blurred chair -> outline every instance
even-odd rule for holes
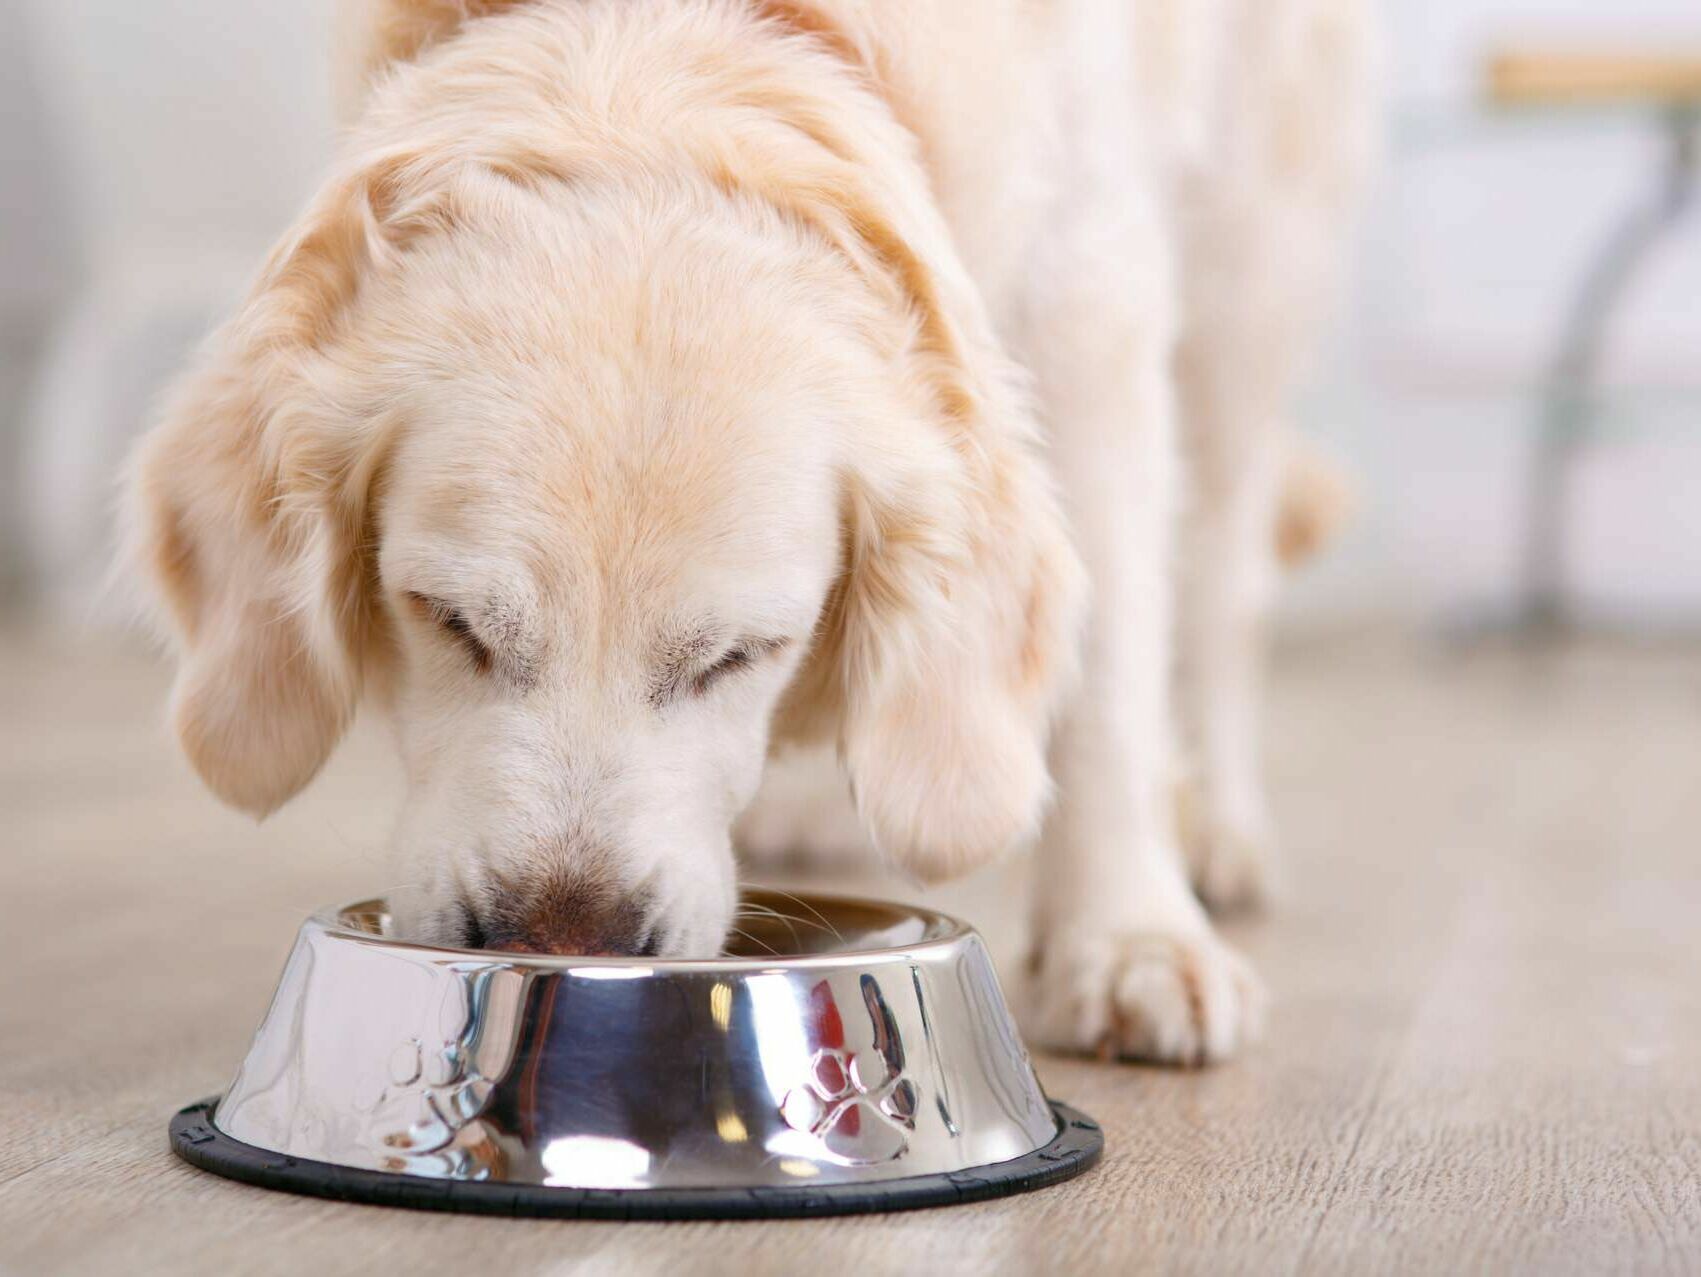
[[[1509,108],[1632,108],[1645,111],[1651,125],[1664,134],[1659,172],[1651,176],[1651,188],[1622,217],[1587,268],[1576,291],[1540,389],[1536,435],[1529,466],[1528,499],[1519,595],[1511,619],[1513,629],[1527,635],[1552,634],[1567,625],[1566,546],[1570,528],[1570,478],[1582,450],[1599,442],[1597,374],[1605,339],[1627,288],[1659,242],[1694,205],[1701,178],[1701,53],[1685,56],[1666,53],[1598,53],[1528,48],[1504,50],[1487,64],[1487,92],[1492,104]]]

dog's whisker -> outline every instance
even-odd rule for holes
[[[797,926],[802,926],[833,934],[837,939],[837,934],[830,926],[814,920],[769,909],[764,909],[759,912],[741,913],[735,917],[750,919],[765,919],[785,924],[790,930]]]
[[[748,910],[735,914],[735,921],[750,920],[758,920],[775,921],[785,926],[790,936],[790,942],[794,948],[801,943],[792,919],[775,910],[761,906],[749,906]]]
[[[839,932],[821,913],[802,898],[792,893],[771,888],[776,895],[780,895],[813,914],[822,928],[828,931],[840,944],[844,944],[844,938]]]
[[[785,913],[767,906],[749,903],[740,906],[739,918],[765,918],[785,924],[792,935],[794,944],[799,940],[795,928],[801,926],[829,934],[840,944],[844,943],[844,937],[814,909],[816,920]]]
[[[744,904],[739,907],[738,916],[756,918],[767,918],[782,921],[803,923],[813,926],[820,925],[807,919],[800,918],[766,906],[754,904]]]
[[[749,933],[735,926],[730,929],[732,933],[740,937],[750,944],[759,946],[772,956],[779,956],[777,950]]]

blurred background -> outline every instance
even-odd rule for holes
[[[1346,541],[1288,595],[1288,625],[1302,627],[1389,616],[1448,628],[1516,609],[1544,387],[1580,288],[1629,220],[1655,200],[1672,144],[1658,105],[1629,98],[1507,108],[1490,101],[1487,69],[1497,52],[1535,48],[1664,52],[1701,44],[1701,17],[1692,0],[1387,0],[1389,152],[1361,238],[1352,289],[1304,406],[1303,421],[1356,470],[1364,498]],[[115,0],[10,0],[12,32],[0,45],[0,440],[0,593],[9,609],[41,605],[62,622],[100,616],[95,594],[106,559],[113,469],[184,350],[221,314],[312,188],[333,142],[326,51],[330,0],[163,0],[143,7]],[[1595,409],[1567,478],[1563,524],[1566,597],[1579,617],[1620,628],[1680,628],[1701,616],[1701,431],[1701,229],[1681,218],[1637,256],[1605,316]]]

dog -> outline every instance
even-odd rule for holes
[[[366,698],[392,718],[408,787],[394,842],[407,884],[396,907],[408,932],[438,943],[527,951],[676,956],[718,953],[736,908],[733,830],[776,750],[807,741],[830,745],[872,844],[919,879],[945,878],[1037,839],[1033,1032],[1048,1047],[1186,1064],[1225,1059],[1257,1031],[1263,994],[1202,907],[1260,894],[1272,835],[1254,753],[1258,639],[1278,543],[1314,540],[1326,506],[1298,460],[1283,415],[1328,292],[1369,145],[1370,33],[1358,0],[373,0],[349,17],[349,125],[335,169],[139,443],[131,473],[130,555],[180,653],[171,718],[186,755],[219,798],[263,817],[313,778]]]

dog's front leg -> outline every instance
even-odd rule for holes
[[[1155,217],[1143,216],[1137,198],[1087,205],[1112,210],[1116,224],[1060,225],[1031,292],[1022,342],[1050,430],[1053,461],[1093,590],[1080,688],[1059,726],[1052,757],[1059,794],[1039,851],[1028,1011],[1034,1036],[1049,1047],[1168,1062],[1196,1063],[1226,1058],[1256,1030],[1263,997],[1243,961],[1219,939],[1189,885],[1174,829],[1169,688],[1172,613],[1171,555],[1178,480],[1171,365],[1173,320],[1166,243]]]

